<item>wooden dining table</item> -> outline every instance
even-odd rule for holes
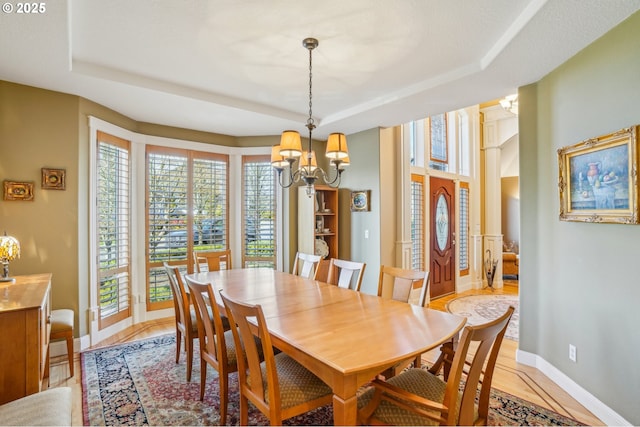
[[[453,339],[464,326],[466,318],[435,310],[342,288],[291,274],[264,268],[250,268],[188,274],[193,280],[211,283],[214,289],[222,290],[231,298],[250,304],[259,304],[263,310],[273,345],[292,357],[316,375],[333,389],[334,425],[355,425],[357,421],[357,390],[384,370],[439,346]],[[224,310],[219,292],[215,292],[218,305]]]

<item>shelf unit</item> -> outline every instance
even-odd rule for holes
[[[326,271],[330,258],[338,258],[338,241],[339,233],[338,210],[338,189],[323,185],[315,185],[315,194],[311,197],[307,196],[305,186],[299,187],[298,200],[298,251],[313,254],[321,252],[316,240],[321,240],[325,242],[328,248],[328,254],[321,262],[318,275],[321,279],[326,276]]]

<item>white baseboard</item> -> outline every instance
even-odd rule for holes
[[[50,343],[49,349],[50,357],[66,356],[67,352],[66,341],[64,340],[55,341]],[[74,352],[78,350],[79,339],[75,338],[74,341]]]
[[[90,341],[90,335],[87,334],[79,338],[80,348],[79,346],[81,352],[89,348],[91,344]]]
[[[67,356],[66,340],[59,340],[57,341],[51,342],[49,347],[50,357]],[[82,351],[89,348],[90,344],[89,335],[84,336],[79,338],[74,338],[74,353]]]
[[[516,361],[525,365],[535,367],[558,385],[608,426],[631,426],[633,425],[590,393],[575,382],[565,374],[538,355],[517,349],[516,354]]]

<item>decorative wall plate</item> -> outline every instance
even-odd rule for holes
[[[329,254],[329,248],[327,244],[323,239],[317,238],[315,241],[315,254],[321,256],[322,258],[326,258]]]
[[[351,211],[355,212],[362,211],[370,211],[370,190],[360,190],[356,191],[351,191],[351,201],[350,208],[351,206]]]

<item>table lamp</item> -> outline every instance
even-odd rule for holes
[[[7,236],[5,232],[5,236],[0,236],[0,260],[2,264],[2,273],[0,278],[0,282],[6,282],[13,281],[16,279],[9,277],[9,262],[20,257],[20,247],[19,243],[17,239],[11,236]]]

